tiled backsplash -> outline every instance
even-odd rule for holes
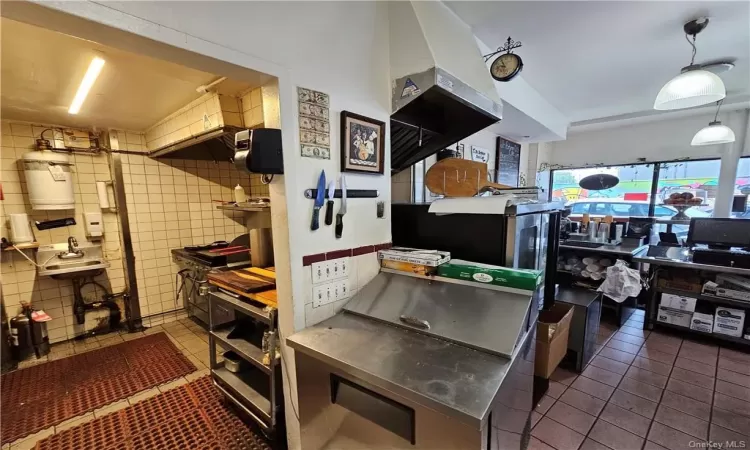
[[[217,210],[213,200],[232,201],[234,185],[240,184],[248,195],[267,195],[267,186],[260,184],[260,177],[241,173],[228,163],[187,160],[154,160],[144,155],[122,154],[124,182],[134,251],[136,259],[136,278],[139,290],[141,312],[144,317],[181,308],[180,301],[175,307],[175,277],[178,267],[172,262],[170,249],[193,244],[209,243],[216,240],[231,240],[246,231],[241,213]],[[82,212],[100,211],[95,182],[112,180],[107,154],[71,156],[76,206],[75,211],[36,211],[31,209],[22,166],[17,162],[25,152],[33,151],[34,141],[47,126],[2,121],[2,171],[0,178],[5,198],[2,202],[2,236],[8,236],[7,213],[28,213],[31,220],[45,220],[74,216],[78,225],[45,231],[33,230],[37,239],[42,244],[65,242],[68,236],[75,236],[79,242],[86,242]],[[17,253],[5,251],[1,254],[2,292],[9,317],[20,311],[20,302],[31,302],[49,313],[54,318],[48,325],[51,340],[55,342],[70,339],[95,325],[98,317],[106,315],[105,311],[87,313],[85,326],[74,325],[72,284],[68,281],[37,276],[36,268]],[[95,279],[113,291],[118,292],[125,288],[124,262],[120,246],[119,223],[115,212],[102,211],[105,231],[103,245],[111,267]],[[147,152],[145,134],[128,131],[110,131],[115,136],[120,150]],[[87,292],[83,292],[97,299],[102,292]],[[34,250],[26,250],[25,254],[35,260]]]

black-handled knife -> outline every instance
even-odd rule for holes
[[[324,203],[325,191],[325,172],[321,171],[317,187],[318,190],[314,205],[311,224],[311,230],[317,230],[319,227],[319,214],[320,210]]]
[[[336,217],[335,236],[337,239],[341,238],[343,230],[343,217],[346,213],[347,207],[347,199],[345,178],[342,173],[341,179],[341,183],[342,199],[341,206],[338,212]]]
[[[325,225],[331,225],[333,221],[333,214],[335,187],[335,180],[333,180],[329,183],[328,192],[328,200],[326,204]]]

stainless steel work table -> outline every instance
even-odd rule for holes
[[[706,333],[678,325],[656,321],[661,294],[669,294],[698,299],[699,303],[707,302],[730,307],[746,309],[750,303],[742,300],[677,289],[659,285],[659,280],[665,270],[659,268],[668,267],[684,270],[718,273],[728,273],[746,276],[750,276],[750,269],[697,263],[691,262],[692,254],[689,249],[680,247],[658,248],[665,256],[647,256],[647,250],[641,253],[632,259],[637,262],[649,264],[650,294],[646,307],[646,319],[644,329],[666,328],[679,331],[684,334],[691,334],[734,343],[746,348],[750,346],[750,342],[745,339],[717,333]],[[694,272],[686,272],[700,279],[700,275]]]

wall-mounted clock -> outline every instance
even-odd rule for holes
[[[490,68],[491,76],[496,80],[503,82],[509,81],[521,72],[523,65],[521,57],[516,54],[511,53],[507,53],[498,57],[492,64]]]
[[[521,47],[521,41],[517,42],[508,37],[506,43],[495,51],[484,56],[485,62],[499,53],[506,52],[494,60],[490,67],[490,75],[496,80],[503,82],[509,81],[521,72],[523,65],[521,57],[516,54],[510,53],[513,49]]]

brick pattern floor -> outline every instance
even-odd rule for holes
[[[551,377],[549,390],[532,413],[532,429],[529,449],[586,450],[681,450],[691,448],[707,448],[702,445],[709,441],[723,444],[725,448],[744,448],[750,447],[750,354],[657,332],[643,330],[644,311],[637,311],[620,330],[602,323],[596,355],[580,375],[558,368]]]

